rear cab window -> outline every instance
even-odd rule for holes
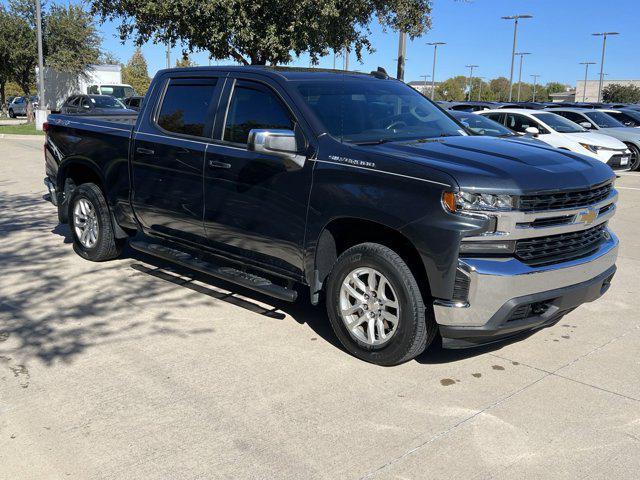
[[[214,101],[217,82],[217,78],[213,77],[187,78],[169,78],[156,115],[155,123],[163,131],[174,134],[193,137],[209,137],[213,123],[214,115]]]

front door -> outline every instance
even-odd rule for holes
[[[218,82],[215,77],[174,77],[166,79],[160,92],[154,92],[156,100],[147,103],[160,106],[152,112],[149,108],[144,109],[139,132],[135,133],[132,149],[132,203],[139,220],[148,233],[195,243],[206,243],[203,224],[204,201],[202,179],[205,150],[210,137],[218,95]]]
[[[214,143],[207,148],[204,178],[205,202],[205,229],[211,246],[233,257],[295,277],[302,275],[303,265],[302,251],[304,239],[307,203],[311,181],[312,163],[307,161],[303,167],[288,164],[282,157],[248,150],[247,140],[250,129],[283,129],[296,131],[301,150],[306,154],[305,137],[292,111],[281,95],[269,86],[257,81],[230,79],[223,112]]]

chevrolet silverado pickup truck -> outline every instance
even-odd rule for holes
[[[447,348],[465,348],[498,341],[549,326],[583,303],[598,299],[608,288],[616,269],[618,240],[607,226],[616,209],[615,175],[606,164],[572,152],[500,138],[478,136],[412,88],[378,71],[366,73],[266,67],[200,67],[162,70],[155,76],[139,114],[115,117],[51,115],[46,126],[46,183],[61,222],[69,222],[76,253],[92,262],[118,258],[125,243],[142,252],[291,303],[308,288],[311,304],[325,303],[329,322],[343,347],[358,358],[381,365],[395,365],[416,357],[436,340]]]

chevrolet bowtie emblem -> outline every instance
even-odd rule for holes
[[[593,223],[597,217],[598,213],[595,209],[589,209],[579,215],[579,220],[588,225]]]

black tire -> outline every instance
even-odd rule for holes
[[[85,183],[77,187],[73,192],[69,201],[69,217],[68,222],[72,233],[74,250],[82,257],[88,260],[99,262],[109,260],[116,258],[121,254],[125,241],[115,238],[113,227],[111,221],[109,209],[103,194],[99,187],[92,183]],[[91,248],[88,248],[82,244],[74,227],[74,208],[81,198],[88,201],[95,211],[98,228],[97,240]]]
[[[432,342],[438,331],[431,307],[426,308],[418,285],[414,276],[402,258],[390,248],[374,243],[365,243],[349,248],[338,258],[328,278],[326,292],[326,304],[328,316],[333,329],[340,342],[349,353],[368,362],[384,366],[390,366],[403,363],[414,358],[425,350]],[[340,314],[340,292],[343,280],[358,267],[368,267],[376,270],[386,277],[396,293],[400,311],[399,320],[394,334],[387,342],[379,346],[372,346],[353,337],[347,328]]]
[[[633,144],[627,144],[627,146],[631,152],[631,157],[629,166],[631,171],[636,171],[640,169],[640,148]]]
[[[9,109],[8,113],[10,118],[16,118],[16,116],[13,110],[11,109]]]

